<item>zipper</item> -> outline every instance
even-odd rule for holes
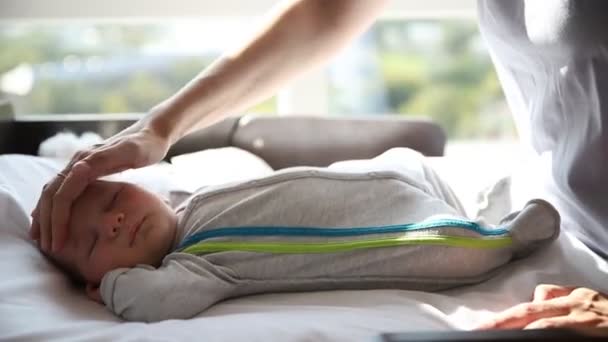
[[[393,247],[407,245],[429,245],[470,248],[483,249],[496,249],[510,246],[513,243],[511,237],[484,237],[480,238],[445,236],[405,236],[399,237],[342,242],[307,243],[245,242],[224,242],[210,241],[202,243],[198,243],[185,248],[182,253],[197,254],[231,251],[239,251],[269,253],[280,254],[308,254],[342,252],[364,249],[387,247]]]
[[[435,228],[458,228],[476,232],[483,236],[498,236],[507,234],[508,230],[504,228],[498,228],[491,229],[483,227],[475,222],[455,219],[441,219],[426,222],[395,225],[365,227],[345,228],[303,227],[273,226],[255,226],[227,227],[204,231],[196,233],[185,239],[176,249],[176,252],[210,238],[234,236],[300,236],[333,237],[358,236],[376,234],[407,232]]]

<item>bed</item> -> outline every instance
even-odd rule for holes
[[[64,165],[65,160],[36,157],[37,145],[64,127],[78,133],[89,130],[108,136],[133,121],[124,117],[110,119],[61,117],[52,119],[10,119],[0,123],[0,191],[0,340],[23,341],[113,340],[180,341],[184,340],[237,341],[370,341],[386,332],[469,330],[489,315],[520,302],[529,301],[536,285],[542,283],[573,284],[608,292],[608,264],[571,235],[563,231],[555,243],[527,258],[511,264],[496,276],[483,283],[436,293],[394,290],[342,291],[258,295],[224,301],[190,320],[172,320],[151,324],[122,322],[103,307],[89,300],[40,254],[27,237],[29,214],[35,204],[42,185]],[[245,116],[231,118],[185,138],[172,148],[165,163],[124,175],[159,193],[201,186],[189,169],[205,169],[205,182],[212,183],[258,176],[277,169],[297,165],[326,165],[336,160],[370,158],[391,147],[410,147],[428,156],[431,163],[463,200],[468,213],[497,217],[520,205],[531,196],[543,196],[540,184],[529,163],[509,164],[512,168],[507,170],[500,164],[491,164],[483,169],[473,167],[475,158],[468,159],[444,157],[445,135],[439,126],[426,120],[373,117],[331,119],[311,116],[279,117],[258,117]],[[575,223],[563,216],[563,225]],[[511,177],[501,179],[507,172]]]

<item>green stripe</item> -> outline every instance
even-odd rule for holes
[[[185,248],[182,252],[186,253],[195,254],[228,251],[240,251],[270,253],[297,254],[326,253],[350,251],[360,249],[401,246],[404,245],[439,245],[443,246],[488,249],[495,249],[509,246],[513,243],[511,237],[501,237],[497,238],[491,237],[481,238],[442,236],[417,236],[410,237],[406,236],[380,239],[343,242],[320,243],[291,243],[283,242],[279,243],[271,242],[267,243],[259,242],[217,242],[213,241],[203,242]]]

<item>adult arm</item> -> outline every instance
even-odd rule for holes
[[[303,0],[288,2],[273,10],[269,20],[246,44],[226,53],[205,70],[176,94],[156,107],[146,120],[173,143],[187,133],[205,127],[230,113],[241,111],[271,96],[285,83],[325,62],[371,25],[386,1],[350,0]]]
[[[237,48],[227,52],[175,94],[151,110],[149,114],[132,126],[101,144],[75,155],[67,167],[44,187],[41,197],[32,214],[31,237],[39,241],[42,250],[60,250],[68,236],[67,225],[73,201],[79,196],[89,183],[102,176],[132,168],[142,167],[159,161],[165,156],[169,146],[186,134],[214,123],[231,113],[240,111],[270,96],[285,83],[325,62],[371,25],[388,0],[300,0],[285,2],[273,9],[259,31]]]

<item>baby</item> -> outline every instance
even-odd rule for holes
[[[433,291],[484,281],[512,259],[526,255],[538,247],[556,238],[559,230],[559,216],[552,206],[541,200],[531,201],[520,211],[507,216],[499,226],[487,226],[467,219],[460,204],[447,185],[426,165],[419,154],[407,149],[393,149],[371,160],[338,162],[326,168],[300,167],[281,170],[263,178],[204,188],[195,193],[175,210],[159,197],[133,184],[103,181],[92,183],[73,205],[69,240],[61,252],[49,255],[57,264],[85,286],[87,295],[127,320],[151,321],[192,317],[222,299],[252,294],[273,292],[392,288]]]
[[[88,186],[72,207],[72,215],[69,222],[70,237],[60,253],[51,254],[50,257],[74,279],[79,283],[84,284],[87,295],[98,302],[103,303],[98,289],[104,275],[114,269],[142,264],[160,266],[164,257],[172,251],[177,229],[177,213],[159,196],[131,183],[96,181]]]

